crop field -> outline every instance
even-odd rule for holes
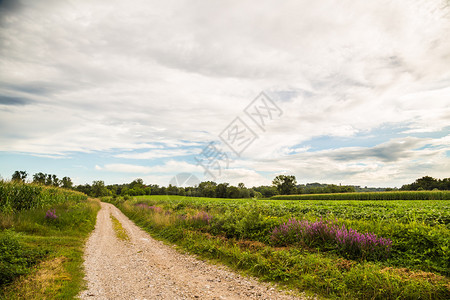
[[[287,195],[280,195],[272,197],[272,199],[281,200],[450,200],[450,191],[389,191],[387,192],[371,192],[349,193],[320,194]]]
[[[138,224],[158,238],[174,243],[188,251],[202,257],[218,261],[266,281],[278,282],[288,287],[326,298],[369,299],[450,299],[450,201],[442,200],[274,200],[195,198],[176,196],[141,196],[128,200],[107,198],[103,200],[113,203]]]
[[[0,212],[9,212],[18,211],[36,208],[42,208],[70,201],[76,201],[85,200],[88,198],[85,194],[71,190],[66,190],[61,188],[44,186],[33,184],[26,184],[19,182],[14,182],[0,181]]]

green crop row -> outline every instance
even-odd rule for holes
[[[352,193],[344,193],[322,194],[289,195],[282,195],[274,196],[270,199],[279,200],[450,200],[450,191],[391,191],[387,192],[374,192]]]
[[[19,182],[0,181],[0,211],[18,211],[36,208],[42,208],[72,200],[76,201],[85,200],[88,198],[85,194],[78,192],[54,187],[50,187],[32,184],[26,184]]]

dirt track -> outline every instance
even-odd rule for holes
[[[102,208],[99,212],[96,227],[88,241],[85,252],[85,259],[86,279],[88,283],[88,289],[80,294],[80,299],[246,299],[301,299],[281,292],[271,286],[259,282],[254,279],[240,276],[224,267],[209,264],[190,255],[181,254],[173,248],[155,240],[137,226],[111,204],[102,203]],[[130,238],[130,242],[125,242],[116,238],[112,225],[110,214],[116,217],[126,230]]]

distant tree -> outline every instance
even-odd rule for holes
[[[91,196],[96,197],[108,196],[110,193],[110,192],[105,186],[104,181],[99,180],[97,181],[93,181],[92,188]]]
[[[52,175],[50,174],[46,174],[46,178],[45,185],[52,185]]]
[[[34,174],[33,177],[33,183],[43,185],[45,185],[46,179],[46,174],[45,174],[41,172]]]
[[[12,176],[12,181],[22,182],[24,183],[28,175],[26,171],[15,171]]]
[[[141,188],[145,187],[144,186],[144,184],[143,179],[139,178],[136,179],[129,184],[129,188],[132,189],[136,187]]]
[[[126,186],[122,188],[120,194],[122,196],[129,195],[129,190],[131,190],[127,187],[129,186]]]
[[[67,177],[63,177],[61,181],[61,184],[63,188],[70,189],[73,187],[73,183],[71,179],[72,178],[65,176]]]
[[[239,188],[234,186],[231,186],[227,188],[227,198],[240,198],[240,192]]]
[[[250,190],[246,188],[239,188],[240,193],[239,197],[242,198],[249,198],[250,196]]]
[[[229,185],[229,183],[221,183],[219,184],[218,184],[215,190],[216,193],[215,197],[220,198],[226,198],[227,196],[227,189]]]
[[[255,191],[254,192],[252,196],[252,198],[261,199],[263,197],[262,193]]]
[[[282,195],[287,195],[292,194],[296,192],[296,186],[297,182],[295,176],[291,175],[279,175],[272,181],[273,185],[277,188],[278,192]]]
[[[438,185],[438,181],[434,178],[429,176],[425,176],[421,178],[416,180],[416,182],[415,182],[418,187],[420,187],[425,190],[431,190],[437,187]]]
[[[445,178],[439,181],[440,182],[439,187],[440,190],[450,190],[450,178]]]
[[[178,187],[177,195],[184,196],[186,195],[186,192],[184,188],[180,187]],[[148,195],[150,195],[149,193]]]
[[[149,188],[148,186],[144,188],[145,194],[146,195],[151,195],[152,194],[152,190],[150,186]],[[183,192],[184,194],[184,189]]]
[[[166,190],[167,194],[170,195],[178,195],[178,187],[176,186],[174,186],[170,184],[169,185]]]
[[[200,196],[205,197],[215,197],[216,193],[216,189],[217,183],[212,181],[204,181],[206,182],[202,182],[198,185],[198,189]]]
[[[75,187],[75,191],[76,190],[80,192],[84,193],[88,195],[92,195],[92,189],[91,185],[87,184],[83,185],[79,185]]]
[[[438,179],[429,176],[425,176],[423,177],[418,179],[414,182],[410,184],[406,184],[401,187],[400,190],[432,190],[436,189],[441,190],[450,190],[450,178]]]
[[[257,192],[260,192],[264,198],[269,198],[273,196],[278,194],[277,188],[274,186],[260,186],[258,187],[253,187],[253,190]]]
[[[60,185],[60,181],[56,175],[54,174],[52,174],[51,177],[52,180],[51,183],[52,186],[59,187]]]

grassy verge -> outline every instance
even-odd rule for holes
[[[253,202],[231,202],[223,206],[215,199],[208,200],[168,198],[149,197],[147,200],[139,199],[115,202],[117,206],[129,217],[155,237],[176,244],[182,248],[201,257],[218,261],[236,269],[258,277],[263,280],[277,282],[291,288],[328,298],[353,299],[448,299],[450,295],[450,281],[444,268],[442,273],[428,271],[428,269],[440,269],[430,261],[410,263],[404,258],[409,255],[414,258],[414,252],[419,250],[419,244],[424,243],[423,249],[445,248],[445,244],[448,239],[448,230],[440,224],[434,229],[423,223],[411,222],[407,224],[388,221],[396,226],[388,227],[383,223],[360,220],[346,219],[338,219],[348,226],[363,232],[369,231],[386,234],[394,240],[393,250],[389,259],[367,261],[365,258],[350,259],[316,242],[313,247],[301,243],[282,247],[274,245],[270,240],[270,229],[292,216],[285,206],[270,203],[266,206]],[[447,249],[442,252],[428,252],[428,257],[445,263]],[[407,236],[414,232],[413,238],[418,245],[410,250],[408,245],[414,245]],[[433,235],[425,234],[427,230],[434,230]],[[308,212],[303,217],[312,218]],[[431,238],[436,234],[437,241]]]
[[[82,266],[84,245],[87,237],[94,227],[97,213],[100,208],[98,200],[89,199],[85,200],[69,201],[53,205],[49,208],[38,208],[13,212],[6,212],[0,213],[0,247],[4,246],[0,255],[0,299],[67,299],[74,298],[84,285],[83,279],[84,275]]]
[[[129,241],[130,239],[128,235],[122,225],[119,220],[112,215],[110,215],[110,217],[112,221],[113,228],[116,234],[117,238],[124,241]]]

